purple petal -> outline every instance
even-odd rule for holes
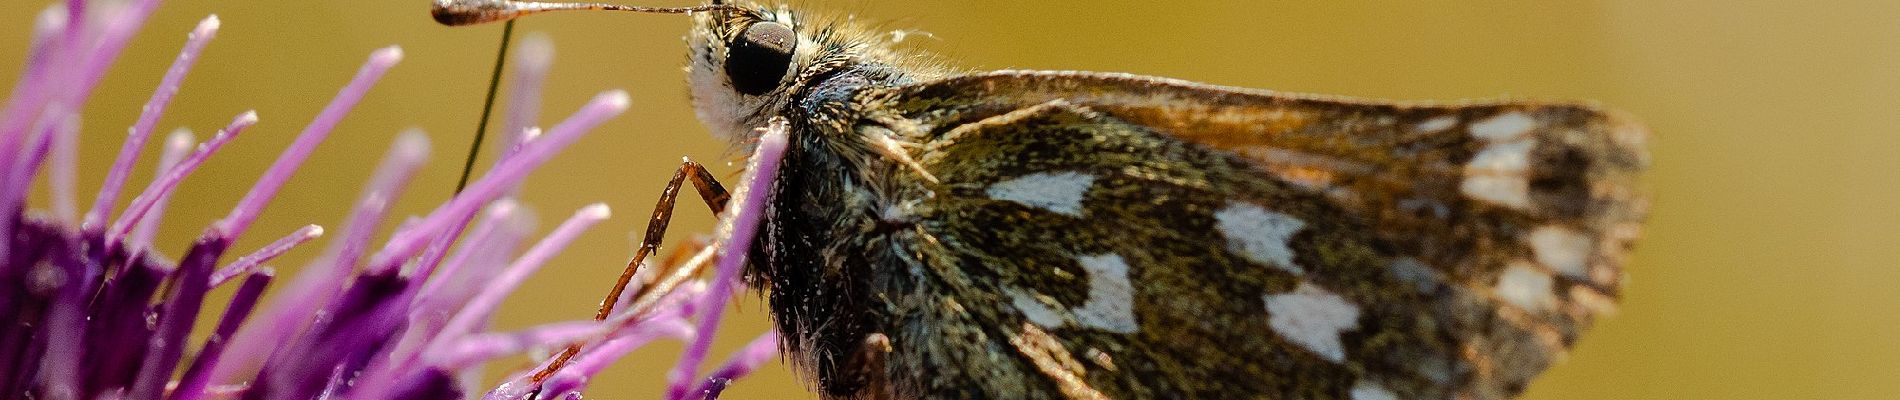
[[[83,71],[77,86],[69,91],[79,97],[69,104],[83,107],[86,98],[116,60],[132,36],[140,30],[158,4],[158,0],[135,0],[130,6],[115,13],[102,13],[106,18],[101,23],[102,31],[91,48],[92,52],[86,55]]]
[[[464,337],[473,333],[489,319],[502,300],[518,288],[519,284],[586,229],[610,216],[610,211],[606,205],[598,203],[584,207],[497,275],[489,278],[488,283],[473,295],[467,305],[453,315],[441,328],[424,333],[433,336],[421,340],[420,351],[412,355],[395,359],[372,367],[368,373],[359,395],[369,398],[381,398],[396,375],[427,366],[442,366],[453,365],[446,359],[457,355],[457,347]]]
[[[504,198],[490,206],[482,222],[476,226],[475,232],[458,246],[458,254],[437,273],[420,271],[413,275],[419,279],[427,279],[425,285],[417,292],[403,337],[380,365],[373,365],[365,375],[366,391],[380,391],[402,372],[389,363],[399,363],[407,370],[424,346],[470,298],[478,294],[478,288],[505,265],[505,260],[511,256],[525,234],[532,230],[529,215],[510,199]],[[469,393],[481,391],[470,388]]]
[[[289,251],[299,245],[321,236],[324,231],[322,227],[317,225],[306,225],[298,230],[267,245],[252,253],[239,258],[225,267],[215,272],[211,277],[211,287],[219,286],[230,278],[251,273],[256,267]]]
[[[305,127],[293,144],[285,150],[252,189],[226,217],[215,224],[217,230],[228,240],[242,234],[282,186],[349,111],[354,107],[375,83],[395,64],[402,59],[401,48],[392,46],[375,51],[353,79],[311,123]]]
[[[622,330],[628,329],[646,320],[651,320],[665,312],[676,312],[683,315],[692,315],[699,304],[697,299],[707,291],[707,283],[703,280],[684,281],[671,289],[665,288],[663,282],[660,286],[648,290],[668,292],[651,304],[643,305],[636,303],[617,309],[606,321]],[[688,274],[697,275],[697,271],[718,253],[719,247],[716,243],[703,249],[675,268],[675,274]],[[662,282],[679,277],[676,275],[663,278]]]
[[[385,196],[380,201],[386,202],[399,195],[413,177],[415,172],[426,162],[429,156],[431,145],[427,135],[421,131],[412,129],[400,134],[395,145],[390,149],[385,162],[377,171],[371,182],[381,187],[366,191],[366,196]],[[375,274],[386,272],[390,269],[378,269],[374,265],[364,273]]]
[[[4,171],[0,171],[0,179],[18,184],[0,184],[0,215],[15,215],[22,205],[40,166],[50,151],[54,138],[58,133],[59,127],[69,116],[64,108],[56,105],[47,108],[34,129],[34,134],[29,136],[23,153]]]
[[[36,268],[35,275],[48,275],[29,279],[35,283],[53,283],[58,287],[44,287],[34,291],[49,291],[54,293],[48,314],[43,321],[45,352],[41,357],[41,373],[43,394],[48,398],[77,397],[81,392],[78,370],[86,352],[84,344],[86,334],[84,305],[102,271],[79,259],[82,249],[70,247],[77,242],[67,237],[49,241],[42,256],[42,266]]]
[[[450,229],[428,245],[415,262],[410,264],[410,276],[425,278],[432,274],[433,270],[437,268],[447,255],[450,249],[462,235],[476,215],[468,214],[459,221],[450,225]],[[410,225],[398,230],[408,229],[414,226]]]
[[[697,376],[699,366],[708,352],[724,311],[725,304],[729,300],[762,216],[766,201],[787,145],[788,124],[781,118],[775,118],[763,132],[740,188],[734,197],[738,202],[729,207],[730,213],[723,224],[725,253],[717,265],[711,287],[705,297],[699,318],[694,342],[685,349],[674,369],[669,374],[668,400],[683,400]]]
[[[68,19],[66,11],[50,6],[45,8],[36,16],[25,58],[26,63],[0,114],[0,127],[10,126],[12,122],[19,122],[37,108],[37,103],[43,95],[38,90],[50,83],[47,69],[53,57],[61,53],[60,42],[51,39],[66,29]],[[9,129],[0,131],[0,144],[6,144],[6,140],[13,140],[9,136],[17,132]],[[10,161],[11,155],[0,154],[0,160]],[[14,148],[11,146],[0,146],[0,148]]]
[[[218,17],[213,15],[201,21],[189,35],[184,47],[168,69],[157,88],[142,108],[139,118],[129,130],[120,152],[110,168],[91,210],[86,215],[82,228],[89,231],[103,229],[107,218],[147,140],[159,119],[181,86],[184,78],[195,63],[203,49],[215,35],[220,25]]]
[[[148,305],[152,296],[163,283],[168,271],[149,252],[138,255],[123,267],[123,271],[102,290],[95,316],[89,325],[89,351],[98,355],[88,362],[91,370],[89,374],[95,387],[124,387],[132,384],[140,362],[147,352],[145,339],[152,336],[152,328],[146,319],[154,309]]]
[[[525,177],[529,171],[543,163],[597,125],[626,110],[629,99],[623,91],[611,91],[598,96],[581,110],[516,156],[504,160],[450,201],[431,212],[425,221],[414,228],[395,233],[387,245],[372,258],[371,266],[392,265],[413,255],[437,235],[447,230],[449,224],[467,220],[466,216],[492,200]]]
[[[310,398],[320,393],[337,392],[356,380],[359,372],[378,355],[406,318],[410,281],[394,274],[356,276],[342,295],[318,312],[329,318],[320,318],[292,342],[278,349],[271,357],[253,385],[263,391],[254,398]],[[330,375],[328,380],[310,378]]]
[[[62,225],[73,226],[76,222],[75,189],[79,124],[78,115],[74,113],[69,113],[57,123],[50,138],[51,153],[50,172],[48,181],[54,216]]]
[[[530,144],[543,133],[541,129],[537,127],[529,127],[524,129],[514,142],[508,144],[510,145],[497,160],[498,164],[513,156]]]
[[[507,150],[515,143],[522,142],[520,138],[528,128],[537,125],[536,121],[539,117],[541,96],[546,76],[554,57],[554,47],[547,35],[536,32],[526,35],[514,54],[513,72],[510,82],[511,90],[507,102],[500,149]]]
[[[397,387],[388,398],[401,399],[412,399],[431,400],[436,399],[449,400],[466,398],[465,394],[456,385],[455,378],[446,371],[434,369],[428,369],[420,372],[418,378],[405,381],[402,386]],[[370,398],[352,393],[351,398]]]
[[[275,273],[266,267],[251,274],[240,286],[227,308],[223,317],[191,365],[181,377],[173,390],[172,400],[196,400],[211,395],[205,391],[211,369],[216,366],[227,341],[250,314],[265,289],[273,279]]]
[[[494,203],[481,223],[477,225],[476,231],[459,247],[455,256],[434,273],[420,274],[428,279],[418,296],[418,311],[436,311],[449,312],[465,303],[468,297],[478,293],[472,285],[493,274],[489,268],[499,268],[506,264],[485,262],[509,257],[520,240],[520,232],[527,231],[525,218],[519,205],[510,199],[504,198]],[[444,318],[427,328],[432,331],[447,320],[445,313]],[[463,271],[468,268],[478,267],[477,263],[492,267],[477,270]],[[516,229],[507,229],[513,224]]]
[[[453,371],[472,367],[494,358],[519,353],[535,347],[544,347],[561,345],[604,332],[607,328],[600,321],[570,321],[542,325],[516,332],[478,334],[455,340],[449,347],[447,354],[432,355],[436,360],[426,367]]]
[[[6,170],[0,172],[0,218],[6,218],[6,221],[0,221],[0,238],[11,238],[15,218],[20,218],[22,208],[39,166],[49,152],[62,120],[69,118],[63,108],[55,104],[43,112],[36,134],[30,136],[24,148],[17,149],[0,147],[0,155],[13,155],[18,157],[11,159],[10,163],[0,163]],[[11,251],[9,247],[0,247],[0,260],[9,260]],[[0,272],[6,272],[9,266],[0,265]],[[0,161],[7,161],[6,157],[0,157]]]
[[[701,393],[705,399],[715,399],[722,390],[734,380],[749,374],[761,365],[775,357],[778,353],[778,342],[779,338],[776,331],[767,331],[756,338],[743,348],[732,355],[724,365],[710,374],[707,380],[690,393]]]
[[[142,399],[159,398],[177,365],[182,355],[187,338],[198,314],[209,286],[209,274],[230,243],[213,229],[198,240],[179,263],[178,269],[173,272],[171,298],[165,302],[157,330],[148,343],[149,352],[138,373],[138,378],[128,391],[129,398]]]
[[[43,87],[54,84],[47,70],[51,60],[59,55],[60,49],[53,37],[67,26],[66,14],[50,5],[37,16],[27,56],[27,63],[0,113],[0,166],[12,167],[20,152],[30,117],[40,111],[40,104],[45,101],[46,94],[42,92]],[[19,215],[23,204],[8,200],[0,200],[0,217],[9,219],[0,223],[0,240],[11,240],[15,226],[13,219]],[[0,172],[0,198],[12,197],[9,193],[26,193],[32,180],[16,181],[8,173]],[[0,276],[4,276],[11,265],[12,246],[0,246],[0,264]],[[0,357],[0,362],[8,361]]]
[[[42,259],[43,252],[67,245],[65,240],[61,240],[63,227],[45,225],[37,221],[13,215],[6,225],[18,227],[19,233],[4,238],[9,247],[23,250],[10,252],[0,263],[0,289],[0,314],[0,319],[10,328],[0,330],[0,366],[31,365],[30,361],[43,349],[46,339],[41,326],[34,323],[32,316],[41,313],[59,285],[46,279],[57,280],[65,275],[59,265],[51,265]],[[9,373],[7,379],[0,379],[0,393],[22,393],[27,383],[17,374]]]
[[[119,240],[156,204],[157,199],[165,196],[215,152],[246,129],[259,121],[255,111],[248,111],[236,117],[225,129],[220,131],[180,163],[155,180],[139,195],[130,204],[106,235],[109,247],[117,247]]]
[[[251,368],[285,344],[282,338],[289,337],[307,324],[313,314],[336,298],[360,264],[361,256],[370,248],[374,233],[386,216],[391,201],[406,189],[406,184],[423,162],[428,151],[428,142],[421,133],[412,131],[399,136],[395,145],[390,148],[359,196],[355,207],[347,217],[338,236],[317,260],[310,263],[277,294],[277,299],[260,316],[261,323],[251,325],[240,331],[231,346],[236,357],[221,364],[213,373],[214,382],[233,383],[239,381],[238,375]]]
[[[59,91],[47,88],[58,88],[67,69],[53,67],[68,65],[61,63],[73,53],[65,40],[55,40],[54,35],[64,31],[70,25],[68,15],[64,10],[48,7],[37,17],[32,48],[28,52],[28,63],[4,109],[0,111],[0,166],[12,166],[21,155],[16,153],[28,135],[34,117],[43,113],[47,103],[53,102]],[[14,186],[26,187],[31,182],[13,182],[8,175],[0,175],[0,193]],[[0,225],[0,229],[6,229],[10,226]]]
[[[596,223],[609,217],[610,211],[606,205],[597,203],[583,208],[519,258],[499,275],[494,277],[476,296],[441,329],[424,354],[447,354],[441,351],[446,350],[451,341],[473,331],[476,325],[487,318],[505,297],[513,292],[521,282],[586,229]]]
[[[482,400],[529,400],[542,386],[526,380],[525,379],[506,382],[498,385],[483,395]]]
[[[507,259],[529,231],[527,210],[496,212],[461,243],[456,242],[482,207],[516,207],[496,199],[514,190],[530,171],[627,106],[625,93],[607,92],[537,139],[538,99],[552,54],[544,37],[527,38],[512,76],[504,153],[485,177],[424,217],[410,217],[372,257],[367,257],[374,231],[386,224],[388,207],[426,155],[427,143],[418,132],[405,135],[372,183],[336,241],[260,319],[249,317],[273,278],[267,270],[244,281],[204,345],[193,351],[188,340],[212,287],[245,274],[322,232],[311,225],[218,269],[219,261],[339,122],[401,55],[394,47],[378,51],[224,217],[213,223],[175,266],[149,247],[170,197],[185,178],[256,119],[250,113],[190,152],[190,133],[173,134],[152,183],[112,218],[132,169],[183,80],[218,28],[217,17],[206,18],[193,32],[132,125],[91,207],[75,205],[77,114],[129,40],[155,8],[159,0],[128,0],[133,4],[64,0],[65,6],[42,14],[21,79],[0,111],[0,247],[0,321],[15,321],[15,329],[0,330],[0,365],[39,367],[33,374],[0,373],[0,392],[44,398],[459,398],[481,379],[474,366],[489,358],[537,346],[591,339],[571,365],[551,378],[557,391],[541,393],[546,398],[579,399],[578,389],[615,359],[660,336],[703,336],[694,345],[711,339],[725,301],[737,282],[729,264],[742,263],[760,212],[757,204],[736,208],[724,229],[727,241],[694,259],[701,266],[721,249],[733,249],[712,285],[680,275],[667,281],[667,292],[604,322],[564,322],[508,333],[483,333],[502,299],[584,229],[606,216],[604,205],[588,206],[510,263]],[[26,219],[19,210],[41,164],[48,165],[54,219]],[[760,199],[775,172],[778,154],[754,156],[754,176],[744,180],[739,203]],[[721,383],[749,371],[753,352],[743,352],[711,377]],[[181,375],[179,367],[187,352],[196,354]],[[697,327],[688,318],[707,310]],[[510,393],[507,385],[490,394]]]
[[[526,236],[534,230],[533,213],[508,198],[502,198],[490,207],[472,235],[458,244],[456,256],[434,273],[413,275],[420,279],[428,279],[418,292],[410,317],[411,326],[400,346],[393,351],[390,358],[398,360],[410,360],[433,335],[485,285],[508,265]]]
[[[20,149],[34,116],[40,114],[45,104],[52,101],[56,91],[46,89],[60,87],[63,69],[52,67],[73,52],[60,40],[54,40],[54,35],[64,31],[72,24],[65,10],[49,7],[42,11],[36,21],[31,47],[28,52],[27,63],[4,109],[0,111],[0,166],[11,166],[20,155],[15,153],[16,149]],[[23,187],[31,183],[5,181],[6,176],[0,176],[0,192],[16,185]],[[8,225],[0,224],[0,230],[11,229]]]
[[[132,232],[122,245],[126,248],[141,249],[151,247],[153,238],[169,202],[172,192],[167,192],[157,198],[149,212],[136,224]],[[191,149],[195,139],[191,131],[180,127],[169,136],[159,162],[154,171],[154,176],[160,176],[181,162]]]
[[[622,335],[587,348],[541,386],[544,394],[555,394],[574,393],[580,391],[589,380],[614,362],[654,340],[667,337],[688,338],[693,336],[692,325],[684,319],[675,317],[648,321]],[[528,384],[527,376],[517,377],[516,385]]]

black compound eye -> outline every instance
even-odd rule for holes
[[[775,22],[758,22],[749,26],[729,44],[725,71],[735,90],[746,95],[760,95],[771,91],[777,87],[790,68],[797,40],[796,35],[789,26]]]

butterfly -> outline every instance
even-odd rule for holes
[[[697,116],[711,130],[743,146],[767,125],[782,124],[790,138],[746,277],[765,294],[789,358],[824,398],[982,398],[1075,399],[1127,398],[1487,399],[1512,397],[1564,355],[1598,316],[1614,311],[1630,250],[1648,206],[1637,180],[1647,165],[1646,129],[1625,115],[1585,103],[1517,101],[1409,103],[1275,92],[1126,74],[1060,71],[964,71],[907,49],[847,19],[764,5],[717,4],[676,10],[694,18],[687,72]],[[526,9],[497,6],[449,16],[445,21],[511,18]],[[564,8],[635,9],[624,5],[560,5]]]

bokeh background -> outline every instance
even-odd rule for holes
[[[1655,211],[1634,262],[1622,314],[1599,324],[1569,359],[1531,387],[1532,399],[1885,398],[1900,390],[1900,206],[1900,117],[1900,2],[1429,1],[1425,2],[1049,1],[877,2],[859,1],[805,3],[810,12],[844,13],[932,34],[910,42],[974,69],[1024,68],[1122,71],[1249,87],[1399,99],[1531,98],[1594,99],[1630,112],[1653,126]],[[257,108],[264,121],[212,160],[177,193],[160,244],[176,250],[237,200],[236,185],[248,185],[376,47],[400,44],[408,55],[340,127],[236,249],[250,249],[308,222],[336,226],[379,156],[402,128],[425,128],[435,140],[434,160],[395,211],[420,214],[449,194],[472,132],[501,26],[445,28],[427,19],[427,0],[339,1],[169,0],[131,45],[85,110],[81,187],[95,187],[120,139],[195,21],[216,12],[225,24],[160,128],[187,126],[205,136],[240,111]],[[588,202],[606,201],[618,217],[593,229],[506,304],[501,328],[587,317],[631,249],[629,234],[644,228],[644,215],[682,154],[729,172],[730,154],[693,119],[683,82],[685,18],[659,15],[565,14],[526,19],[518,28],[551,36],[558,50],[541,123],[552,124],[601,90],[624,87],[634,95],[634,110],[595,132],[527,181],[525,200],[549,224]],[[628,358],[599,381],[590,395],[604,399],[656,398],[678,345],[662,343]],[[16,78],[31,21],[44,0],[24,0],[0,7],[0,76]],[[809,398],[785,367],[774,364],[728,391],[728,398]],[[733,311],[716,357],[767,328],[765,311],[753,295]],[[681,207],[674,241],[711,229],[712,216],[701,208]],[[274,264],[292,269],[316,252],[305,248]]]

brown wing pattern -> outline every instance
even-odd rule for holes
[[[1521,102],[1408,104],[1273,93],[1119,74],[1005,71],[951,78],[860,95],[873,120],[923,149],[919,162],[944,182],[935,199],[917,209],[927,219],[919,246],[942,246],[916,254],[971,254],[959,260],[923,260],[945,274],[1005,269],[1038,272],[1017,276],[961,276],[942,294],[952,302],[1011,305],[994,316],[966,309],[960,318],[1003,318],[984,325],[1035,330],[994,332],[999,347],[1062,338],[1067,357],[1052,357],[1047,345],[1025,352],[1021,362],[1062,383],[1061,393],[1145,395],[1242,392],[1275,397],[1510,397],[1564,353],[1596,316],[1612,310],[1624,276],[1622,268],[1646,206],[1634,180],[1646,165],[1643,128],[1590,105]],[[1093,302],[1118,290],[1132,299],[1133,329]],[[1119,290],[1086,278],[1106,265],[1126,271],[1129,282]],[[1219,280],[1203,286],[1246,287],[1238,292],[1175,293],[1151,287],[1195,288],[1198,280]],[[1048,160],[1043,154],[1077,154],[1073,149],[1047,149],[1058,144],[1093,147],[1079,160]],[[1143,250],[1105,261],[1109,250],[1066,246],[1075,243]],[[1208,336],[1228,328],[1253,329],[1264,339]],[[1064,204],[1061,187],[1086,180],[1073,205]],[[1193,363],[1224,358],[1222,352],[1254,358],[1230,360],[1231,368]],[[1251,379],[1257,383],[1191,382],[1200,379]],[[1150,326],[1160,320],[1209,328]],[[1166,272],[1173,268],[1202,268],[1215,272]],[[1198,345],[1215,353],[1186,354]],[[1149,357],[1142,351],[1185,353]],[[1040,186],[1007,186],[1029,179]],[[1220,300],[1238,293],[1252,298]]]

